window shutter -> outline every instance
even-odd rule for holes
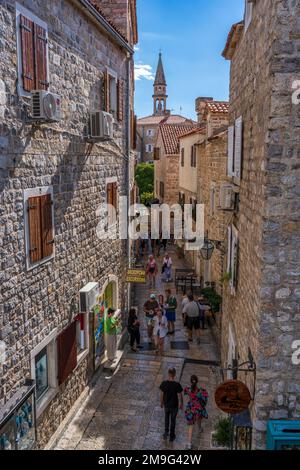
[[[29,252],[30,262],[34,263],[42,259],[41,233],[40,207],[40,197],[32,197],[28,199],[28,203],[29,241]]]
[[[228,129],[228,165],[227,172],[228,176],[233,176],[233,170],[234,150],[234,126],[230,126]]]
[[[77,364],[77,352],[76,329],[76,322],[74,322],[66,328],[58,337],[58,378],[59,384],[63,384],[75,368]]]
[[[47,78],[47,33],[45,29],[38,25],[34,23],[34,29],[35,51],[35,67],[36,71],[35,76],[36,76],[35,85],[37,90],[46,90],[49,88],[49,84]]]
[[[121,79],[119,79],[117,83],[117,91],[118,99],[117,97],[118,103],[118,119],[119,121],[123,121],[124,117],[124,81]]]
[[[117,182],[115,182],[112,184],[113,200],[113,205],[115,208],[117,212],[118,205],[117,194],[118,196],[117,186]]]
[[[22,72],[23,86],[24,90],[29,92],[35,88],[35,83],[34,76],[35,78],[34,55],[34,49],[33,30],[34,26],[33,22],[22,15],[20,15],[20,28],[22,59]]]
[[[232,288],[234,293],[237,287],[237,281],[238,275],[237,277],[238,267],[238,249],[239,245],[238,234],[237,230],[233,227],[232,236],[231,258],[232,276]]]
[[[104,73],[104,104],[105,102],[104,110],[109,113],[110,111],[110,79],[109,72],[106,70]]]
[[[231,273],[232,269],[231,268],[231,255],[232,237],[232,230],[231,226],[228,226],[228,240],[227,257],[227,273]]]
[[[234,160],[234,176],[237,181],[236,182],[240,182],[241,176],[242,153],[243,141],[243,122],[242,117],[241,117],[236,120],[235,125],[235,139]]]
[[[131,109],[131,147],[133,150],[136,149],[137,129],[137,119],[134,113],[133,109]],[[152,152],[152,147],[151,145],[151,150],[148,149],[148,151]]]
[[[112,183],[108,183],[107,186],[107,203],[111,205],[113,205],[113,188]]]
[[[54,240],[53,237],[53,228],[52,205],[52,199],[50,194],[46,194],[48,195],[41,196],[40,200],[41,204],[41,222],[42,254],[43,258],[45,258],[52,255],[53,253]]]

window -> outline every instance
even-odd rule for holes
[[[108,224],[109,226],[114,225],[117,221],[118,199],[118,192],[117,181],[112,181],[114,182],[107,182],[106,191],[106,199],[108,206]]]
[[[76,326],[76,321],[74,321],[59,335],[57,339],[58,355],[58,380],[60,385],[64,383],[72,372],[77,366],[77,349]]]
[[[27,264],[27,268],[34,266],[42,261],[48,261],[54,254],[54,218],[53,203],[52,188],[36,188],[38,189],[25,191],[25,216],[26,238]]]
[[[147,144],[146,147],[146,152],[148,153],[152,153],[153,151],[153,145],[149,144]]]
[[[244,18],[245,26],[245,31],[247,31],[247,30],[250,25],[252,20],[253,8],[253,1],[255,0],[245,0],[245,20]]]
[[[20,5],[17,5],[16,16],[17,38],[18,64],[18,92],[22,95],[27,95],[33,90],[48,90],[49,86],[48,53],[48,31],[47,24]]]
[[[190,198],[190,203],[192,206],[192,217],[193,221],[196,221],[197,207],[197,200],[194,198]]]
[[[234,296],[237,288],[238,276],[239,245],[239,237],[238,232],[234,225],[228,226],[228,241],[227,264],[227,271],[230,275],[230,282],[231,292]]]
[[[56,349],[57,327],[42,342],[31,351],[31,374],[32,378],[36,383],[37,409],[37,415],[39,416],[49,404],[56,394],[58,389],[57,376],[57,347]]]
[[[152,137],[154,134],[154,133],[153,129],[148,129],[147,131],[147,135],[148,137]]]
[[[191,148],[191,167],[196,168],[197,164],[196,166],[196,146],[193,145]]]
[[[160,182],[160,197],[163,198],[164,198],[164,183],[162,182]]]
[[[210,197],[210,216],[214,216],[216,208],[216,190],[215,183],[213,183],[211,184]]]
[[[184,163],[185,151],[183,147],[181,150],[181,167],[184,167]]]
[[[76,327],[76,336],[77,352],[78,360],[84,352],[87,352],[88,346],[88,332],[87,328],[88,326],[87,315],[84,313],[80,313],[75,317]]]
[[[124,118],[124,82],[122,78],[118,79],[117,75],[113,72],[107,69],[104,74],[104,93],[105,111],[113,115],[115,119],[117,119],[122,122]]]
[[[38,399],[47,391],[49,387],[48,374],[48,364],[47,351],[47,347],[45,347],[35,358],[35,373],[36,387],[36,391],[37,399]]]
[[[155,160],[159,161],[160,159],[160,149],[159,147],[155,147],[154,150],[154,160]]]
[[[233,177],[236,184],[239,184],[241,179],[242,165],[243,141],[243,121],[241,116],[235,121],[235,125],[228,128],[228,176]]]

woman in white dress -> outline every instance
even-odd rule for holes
[[[163,312],[162,310],[158,310],[157,314],[154,319],[154,330],[153,332],[155,340],[156,348],[157,348],[156,353],[162,355],[163,355],[164,351],[164,340],[168,333],[168,322],[167,318]]]

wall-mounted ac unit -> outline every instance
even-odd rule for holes
[[[61,99],[59,95],[43,90],[37,90],[31,92],[31,118],[37,120],[47,121],[52,122],[56,122],[60,121],[61,117]]]
[[[79,291],[80,297],[80,312],[84,313],[85,312],[89,312],[97,303],[97,298],[99,295],[99,283],[94,282],[90,282]]]
[[[90,114],[90,138],[98,140],[109,140],[113,138],[113,125],[114,119],[112,114],[102,111],[97,111],[99,112],[94,112]]]
[[[225,184],[221,186],[220,191],[220,209],[222,210],[226,210],[231,211],[235,209],[235,204],[236,194],[232,185]]]

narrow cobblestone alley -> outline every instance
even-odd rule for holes
[[[195,432],[193,445],[194,449],[209,449],[211,445],[211,434],[214,422],[218,413],[214,404],[214,391],[219,380],[218,355],[210,328],[201,331],[201,344],[188,343],[181,313],[181,295],[177,295],[179,307],[177,313],[176,332],[174,336],[166,340],[164,357],[160,358],[155,355],[148,342],[143,316],[143,304],[149,294],[154,292],[144,285],[138,285],[136,289],[136,299],[142,326],[142,340],[143,350],[137,354],[132,352],[126,344],[123,357],[117,370],[113,374],[106,371],[101,373],[78,408],[75,412],[69,414],[74,416],[60,426],[61,430],[48,446],[55,449],[102,450],[127,450],[134,449],[153,450],[168,449],[181,450],[187,447],[187,431],[183,411],[179,411],[176,432],[177,437],[174,443],[165,442],[162,438],[164,427],[164,414],[159,402],[159,385],[166,376],[169,366],[175,366],[178,378],[183,386],[188,385],[192,374],[198,375],[200,384],[208,390],[209,396],[208,413],[210,418],[203,423],[203,433]],[[173,270],[184,266],[184,261],[178,258],[171,247],[170,253],[173,260]],[[154,293],[163,294],[166,286],[159,278]],[[167,284],[175,292],[174,284]],[[161,268],[162,256],[158,260]]]

